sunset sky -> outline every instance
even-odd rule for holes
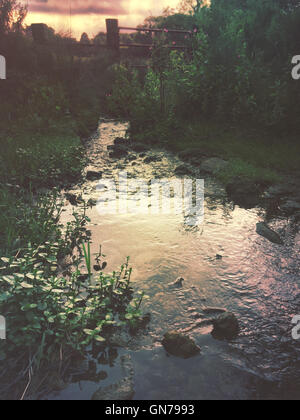
[[[130,26],[140,24],[147,16],[160,14],[166,6],[176,7],[180,0],[81,0],[20,0],[29,6],[29,11],[26,22],[27,24],[36,23],[45,23],[59,31],[68,31],[71,27],[73,36],[80,37],[81,33],[86,32],[91,36],[95,35],[100,31],[105,29],[105,18],[118,18],[122,25]],[[71,26],[70,25],[70,2],[72,13]]]

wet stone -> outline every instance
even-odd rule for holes
[[[266,223],[262,222],[261,223],[257,223],[256,228],[256,232],[261,236],[262,236],[267,239],[271,242],[277,244],[282,245],[284,244],[283,241],[279,235],[274,231],[268,227]]]
[[[178,176],[189,176],[193,175],[193,171],[188,165],[184,164],[179,166],[175,169],[175,174]]]
[[[214,328],[212,332],[212,336],[217,339],[226,339],[230,340],[235,338],[238,336],[239,332],[239,323],[235,315],[232,313],[227,312],[227,313],[222,314],[217,318],[212,321],[213,325]]]
[[[223,170],[228,166],[228,162],[222,159],[218,158],[212,158],[205,160],[200,166],[200,171],[201,171],[214,175]]]
[[[134,143],[131,145],[131,149],[136,152],[138,153],[142,152],[146,152],[148,149],[149,148],[144,145],[145,144],[139,143]]]
[[[148,164],[150,163],[161,162],[162,160],[163,159],[159,156],[149,156],[144,159],[144,163]]]
[[[123,376],[121,380],[114,384],[106,387],[102,387],[97,391],[93,394],[92,400],[132,400],[135,394],[134,387],[134,380],[133,382],[134,374],[133,366],[130,355],[122,356],[121,361]]]
[[[185,281],[184,278],[180,277],[179,277],[175,280],[176,281],[169,284],[168,285],[169,288],[182,288],[183,286],[183,282]]]
[[[199,354],[201,350],[195,343],[192,339],[185,335],[179,332],[175,331],[170,331],[165,334],[163,339],[162,344],[167,352],[173,356],[180,357],[186,359],[195,356]]]
[[[102,178],[103,172],[101,171],[97,171],[89,170],[86,175],[86,179],[90,181],[100,180]]]

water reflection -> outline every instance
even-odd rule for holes
[[[131,351],[135,374],[136,398],[190,399],[219,398],[223,399],[288,397],[298,395],[299,383],[300,345],[291,338],[292,317],[299,312],[300,305],[299,275],[300,261],[299,257],[300,235],[297,228],[290,226],[286,220],[272,221],[273,225],[285,240],[285,247],[280,247],[270,243],[255,233],[255,226],[262,216],[261,209],[245,210],[228,203],[225,192],[215,181],[207,179],[205,187],[205,217],[202,225],[192,226],[185,225],[182,214],[135,215],[129,214],[100,215],[95,207],[89,211],[93,241],[92,252],[97,253],[99,244],[103,245],[108,263],[107,270],[112,270],[119,266],[129,254],[134,268],[133,281],[151,297],[145,308],[145,312],[151,312],[152,320],[149,331],[136,339],[135,346]],[[105,178],[117,178],[121,166],[126,169],[131,177],[144,177],[145,181],[157,177],[174,177],[174,169],[180,163],[177,158],[158,151],[162,161],[144,164],[144,157],[135,156],[136,165],[132,166],[131,159],[113,162],[108,159],[107,146],[113,143],[114,138],[123,136],[127,126],[121,123],[103,122],[100,126],[101,139],[93,141],[89,153],[94,167],[105,171]],[[206,307],[220,307],[234,312],[240,321],[241,333],[238,339],[232,343],[223,343],[215,340],[210,336],[209,317],[204,311]],[[164,333],[171,329],[181,329],[190,333],[202,349],[201,356],[187,361],[167,357],[159,343]],[[82,193],[83,198],[98,200],[97,183],[88,182],[73,192]],[[119,359],[116,355],[115,362],[107,369],[108,377],[103,383],[114,383],[121,371]],[[99,358],[96,368],[92,363],[90,381],[103,371],[104,359]],[[170,290],[167,285],[180,276],[186,280],[181,290]],[[73,396],[90,396],[95,389],[88,383],[84,391],[72,388]],[[71,211],[70,205],[64,216],[66,220]],[[124,354],[125,350],[119,349],[119,353]],[[69,387],[64,393],[71,392]]]

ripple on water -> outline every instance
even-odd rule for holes
[[[290,340],[291,320],[293,315],[299,313],[300,296],[299,283],[299,262],[300,233],[283,220],[274,221],[273,226],[285,239],[285,247],[273,245],[255,233],[256,223],[261,220],[261,209],[245,210],[226,202],[224,191],[215,181],[207,179],[205,189],[205,219],[201,226],[187,228],[181,215],[99,215],[95,207],[88,212],[92,222],[89,228],[93,235],[93,252],[98,252],[98,244],[102,244],[111,270],[116,269],[129,254],[134,269],[133,280],[137,287],[144,289],[151,298],[145,309],[154,315],[148,334],[153,340],[152,350],[137,349],[132,355],[135,368],[136,398],[159,399],[245,398],[276,397],[277,387],[271,382],[277,379],[283,387],[280,395],[296,393],[297,383],[292,381],[299,373],[300,350],[298,342]],[[118,177],[120,164],[134,177],[142,176],[148,181],[154,174],[158,177],[173,176],[178,159],[158,151],[163,160],[145,165],[144,158],[137,158],[134,171],[130,162],[118,161],[112,162],[108,159],[107,146],[113,143],[114,137],[124,137],[128,124],[105,121],[100,124],[99,137],[93,140],[88,153],[94,168],[108,167],[103,179]],[[241,324],[241,336],[233,343],[220,343],[211,338],[209,327],[200,323],[207,318],[202,311],[205,307],[224,307],[236,314]],[[166,356],[162,348],[156,344],[168,329],[182,329],[190,332],[204,350],[199,357],[186,361]],[[100,198],[95,188],[97,184],[88,182],[77,192],[85,191],[84,198]],[[183,276],[185,280],[183,289],[170,291],[167,285],[179,276]],[[63,218],[68,219],[69,207]],[[284,336],[287,342],[282,342]]]

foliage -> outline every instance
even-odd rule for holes
[[[4,34],[11,30],[20,30],[27,13],[26,7],[16,0],[0,0],[0,35]]]
[[[0,313],[7,318],[7,340],[0,343],[0,361],[2,361],[3,385],[7,376],[15,375],[20,386],[24,386],[25,374],[29,370],[25,367],[30,365],[30,372],[38,377],[40,370],[57,369],[63,361],[61,354],[68,355],[79,352],[83,354],[90,344],[106,344],[106,338],[112,333],[112,329],[136,322],[141,316],[140,306],[144,297],[143,293],[135,299],[130,284],[132,270],[129,266],[129,257],[119,271],[115,271],[111,275],[102,273],[107,264],[100,262],[104,255],[100,252],[96,259],[100,270],[92,276],[89,234],[85,227],[87,220],[85,204],[82,211],[73,213],[73,219],[64,226],[59,222],[63,204],[58,201],[56,194],[31,198],[24,209],[18,205],[24,204],[25,199],[19,201],[15,207],[4,209],[5,218],[1,223],[1,237],[12,238],[8,243],[1,243],[0,274]],[[82,274],[82,250],[84,250],[89,276]],[[71,258],[71,265],[66,269],[66,257]],[[7,392],[10,392],[14,383],[10,379]],[[15,365],[17,359],[16,355],[22,355],[22,360]],[[74,253],[75,248],[80,253]]]
[[[259,124],[263,127],[274,127],[291,131],[299,130],[299,120],[296,116],[300,98],[299,91],[295,89],[295,82],[291,77],[291,57],[297,53],[299,33],[300,8],[284,7],[281,2],[276,0],[264,0],[260,2],[253,0],[246,0],[242,2],[235,0],[212,0],[210,7],[197,7],[189,24],[194,33],[192,44],[193,56],[189,57],[177,52],[166,54],[164,44],[169,44],[170,38],[155,47],[152,55],[151,66],[154,71],[159,67],[159,76],[164,79],[164,91],[168,115],[171,111],[176,118],[212,118],[221,121],[243,122]],[[175,27],[182,19],[179,13],[156,20],[156,27]],[[118,105],[122,104],[121,97]]]
[[[128,262],[122,266],[120,272],[115,272],[111,275],[99,274],[89,283],[84,283],[80,277],[80,272],[78,268],[69,278],[59,276],[58,270],[60,243],[46,243],[35,248],[30,243],[20,258],[1,258],[1,284],[0,309],[8,321],[7,342],[2,347],[2,359],[12,353],[24,351],[29,354],[41,357],[40,353],[46,348],[48,354],[52,354],[62,346],[78,351],[84,351],[89,344],[94,340],[101,343],[106,341],[107,327],[124,325],[127,321],[141,316],[140,307],[144,294],[132,301],[132,291],[130,287],[131,270],[128,266]],[[76,260],[77,268],[81,260]],[[44,349],[40,348],[42,342]]]
[[[1,210],[0,227],[0,314],[7,318],[7,340],[0,343],[0,356],[2,376],[0,398],[15,395],[23,398],[29,389],[32,377],[36,374],[39,389],[40,374],[60,372],[62,364],[70,354],[84,353],[88,346],[102,345],[113,327],[133,323],[140,317],[141,294],[135,301],[130,284],[131,270],[128,259],[120,270],[110,275],[102,273],[107,264],[101,262],[102,252],[97,257],[97,275],[93,274],[91,265],[90,234],[86,229],[86,203],[79,212],[73,212],[73,219],[64,226],[60,223],[63,204],[60,199],[60,189],[78,181],[86,162],[81,138],[88,136],[97,127],[100,111],[105,112],[106,96],[111,90],[113,57],[107,51],[93,58],[72,57],[68,49],[73,40],[56,34],[51,28],[46,28],[48,45],[38,45],[33,42],[30,31],[22,26],[26,10],[14,0],[0,0],[0,53],[6,57],[9,64],[7,80],[0,84],[0,96],[5,99],[0,102],[0,206]],[[87,264],[88,276],[82,272],[83,253]],[[88,41],[84,35],[82,41]]]

